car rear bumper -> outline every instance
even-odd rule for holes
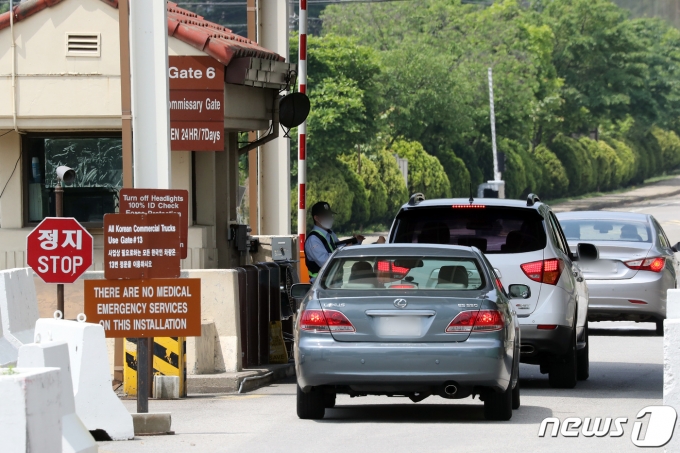
[[[592,321],[611,320],[634,320],[638,321],[664,319],[666,315],[666,308],[667,290],[674,287],[674,281],[667,276],[667,272],[656,273],[645,271],[639,271],[633,278],[622,280],[587,280],[589,292],[589,312],[588,319]]]
[[[520,325],[521,336],[520,359],[521,363],[538,364],[547,356],[559,356],[567,353],[572,340],[573,331],[572,327],[558,326],[554,329],[546,330],[538,329],[536,325],[530,324]]]
[[[452,381],[463,387],[483,386],[500,390],[506,389],[510,381],[513,363],[513,342],[507,342],[485,335],[473,335],[466,342],[452,343],[418,343],[338,342],[328,336],[318,335],[304,336],[297,341],[295,355],[297,380],[302,389],[319,386],[346,386],[369,389],[374,392],[411,389],[417,386],[438,386]]]

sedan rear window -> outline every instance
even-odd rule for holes
[[[570,219],[566,220],[559,220],[567,240],[602,241],[643,242],[650,243],[652,240],[649,225],[644,222],[613,220],[577,219]]]
[[[377,256],[365,257],[337,258],[330,263],[327,271],[321,278],[321,287],[328,289],[379,289],[383,290],[396,289],[466,290],[478,290],[485,287],[485,280],[479,262],[473,258],[407,257],[398,258]]]
[[[540,250],[546,247],[546,235],[542,216],[536,211],[532,209],[486,206],[476,207],[450,207],[420,208],[402,211],[396,220],[392,243],[427,243],[472,246],[487,254],[504,253],[522,253]]]

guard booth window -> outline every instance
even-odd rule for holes
[[[25,196],[25,224],[34,225],[46,217],[56,215],[54,189],[57,183],[56,170],[58,166],[65,165],[75,170],[76,178],[74,183],[64,186],[64,216],[73,217],[86,226],[93,227],[102,227],[104,214],[118,211],[118,192],[122,185],[122,140],[120,135],[42,135],[30,134],[23,137]]]

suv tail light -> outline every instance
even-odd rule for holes
[[[308,309],[301,314],[300,327],[302,330],[320,333],[341,332],[346,333],[355,332],[355,328],[344,314],[338,311],[332,310]]]
[[[410,269],[405,267],[395,266],[393,261],[377,261],[377,271],[381,273],[388,273],[392,274],[392,276],[396,278],[400,278],[404,276],[408,273]]]
[[[656,272],[661,272],[665,267],[665,258],[661,257],[655,257],[653,258],[649,258],[629,261],[625,261],[624,264],[631,269],[638,270],[646,270]]]
[[[564,268],[564,264],[561,259],[552,259],[537,261],[523,264],[520,266],[527,277],[534,281],[552,285],[556,285]]]
[[[481,310],[477,311],[465,311],[461,312],[450,322],[445,331],[447,333],[483,332],[497,331],[502,329],[505,325],[502,313],[496,310]]]

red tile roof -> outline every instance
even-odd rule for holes
[[[179,7],[175,3],[167,2],[168,20],[168,34],[208,54],[227,67],[233,58],[244,57],[254,57],[271,60],[286,61],[283,57],[258,45],[257,43],[235,34],[230,30],[218,24],[208,21],[192,12]],[[59,3],[64,0],[29,0],[18,4],[14,8],[14,23],[19,22],[47,8]],[[10,11],[0,14],[0,30],[10,27]],[[118,0],[100,0],[114,8],[118,8]]]

